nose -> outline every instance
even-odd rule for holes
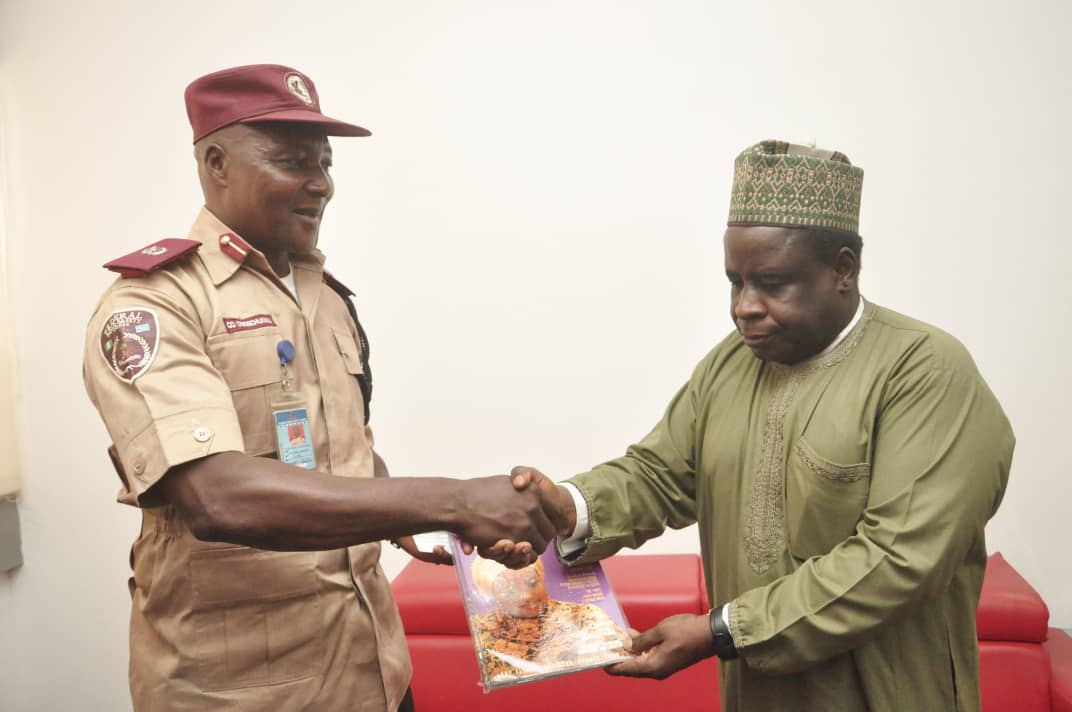
[[[304,186],[309,193],[317,196],[322,197],[326,200],[330,199],[333,193],[333,181],[330,175],[325,169],[316,168]]]
[[[762,300],[754,289],[746,283],[738,290],[731,303],[731,311],[735,322],[748,321],[759,319],[765,316],[765,308]]]

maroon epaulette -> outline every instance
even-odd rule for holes
[[[166,238],[141,249],[111,261],[102,266],[107,269],[118,273],[125,278],[132,278],[143,277],[197,250],[202,245],[198,241],[178,238]]]
[[[355,293],[344,284],[336,278],[329,272],[325,270],[323,273],[324,279],[327,284],[332,287],[338,292],[343,292],[348,296],[355,296]]]

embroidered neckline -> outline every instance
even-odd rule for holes
[[[744,536],[745,551],[750,566],[755,573],[761,574],[767,571],[785,549],[786,531],[784,503],[785,469],[786,465],[784,423],[799,386],[808,376],[841,363],[857,348],[876,311],[876,306],[865,301],[864,313],[855,328],[829,353],[816,356],[794,365],[769,364],[771,381],[761,455],[750,498],[750,511],[746,521]]]
[[[868,325],[876,311],[875,305],[861,298],[864,304],[864,310],[859,321],[850,333],[846,335],[836,347],[828,353],[816,355],[795,364],[786,364],[770,363],[771,368],[776,371],[784,371],[794,375],[798,372],[802,377],[820,370],[832,367],[843,361],[853,352],[866,331]]]

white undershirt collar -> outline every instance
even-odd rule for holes
[[[857,324],[862,317],[864,309],[864,299],[859,297],[858,307],[853,317],[848,324],[828,346],[816,356],[820,357],[829,353],[841,343]]]
[[[280,278],[280,279],[293,296],[296,301],[300,302],[297,291],[294,276],[294,270],[292,265],[290,265],[290,269],[286,275]]]

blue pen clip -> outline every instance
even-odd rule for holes
[[[277,353],[280,359],[280,365],[285,366],[294,360],[296,353],[295,348],[292,342],[286,339],[282,339],[277,345]]]
[[[293,343],[287,339],[283,339],[277,343],[277,354],[280,360],[281,374],[282,390],[286,392],[291,392],[292,386],[286,365],[294,360],[296,353]]]

